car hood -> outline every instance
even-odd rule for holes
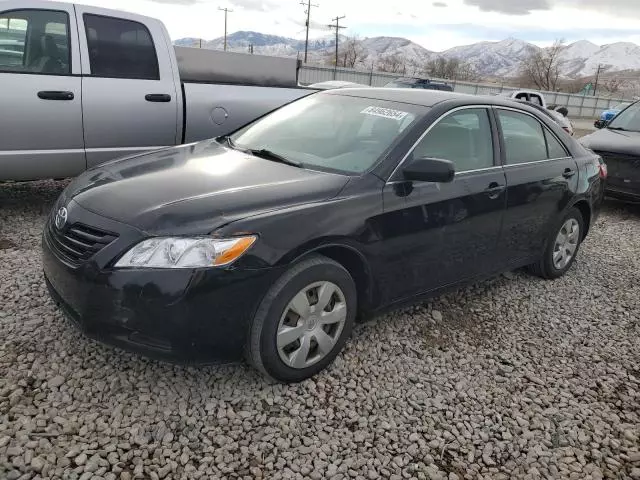
[[[152,153],[110,162],[88,171],[76,178],[65,190],[64,201],[74,200],[84,208],[98,214],[154,234],[203,234],[239,218],[306,203],[322,201],[337,195],[350,177],[300,168],[260,158],[227,148],[211,140],[162,150]]]
[[[584,146],[592,150],[597,151],[611,152],[632,155],[640,155],[640,132],[631,132],[611,130],[607,128],[604,128],[581,138],[580,141]]]

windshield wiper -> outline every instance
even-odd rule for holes
[[[293,166],[300,168],[302,168],[302,164],[296,161],[288,159],[270,150],[262,148],[264,149],[248,149],[247,151],[255,156],[266,159]]]

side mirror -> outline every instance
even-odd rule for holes
[[[417,158],[410,162],[403,170],[404,179],[413,181],[436,182],[444,183],[453,181],[455,173],[454,165],[451,161],[447,160],[432,158]]]

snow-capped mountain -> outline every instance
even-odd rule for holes
[[[537,46],[514,38],[510,38],[497,42],[484,42],[452,48],[442,52],[433,52],[405,38],[399,37],[372,37],[363,39],[359,42],[362,53],[357,63],[362,67],[370,67],[386,56],[397,55],[404,57],[408,64],[420,65],[436,57],[457,58],[472,65],[482,77],[511,77],[519,75],[521,61],[532,52],[540,50]],[[568,45],[563,49],[561,72],[563,76],[573,78],[594,75],[599,64],[607,72],[634,70],[640,70],[640,46],[632,43],[617,43],[601,46],[585,40],[581,40]],[[228,35],[227,40],[227,48],[231,51],[247,52],[252,44],[254,53],[258,54],[280,56],[301,56],[304,51],[304,40],[246,31],[241,31]],[[329,35],[309,41],[309,63],[316,63],[331,56],[335,47],[335,36]],[[204,48],[223,49],[224,38],[217,38],[212,40],[201,42]],[[199,46],[199,39],[191,38],[176,39],[176,45]],[[346,36],[340,36],[338,42],[342,43],[348,40]]]
[[[457,58],[474,66],[477,72],[484,76],[512,76],[517,75],[522,60],[528,56],[531,52],[540,48],[520,40],[509,38],[502,41],[496,42],[482,42],[470,45],[455,47],[440,54],[446,58]]]

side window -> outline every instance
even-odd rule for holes
[[[543,106],[542,98],[538,95],[533,94],[531,95],[530,96],[530,101],[540,106]]]
[[[504,140],[506,157],[506,163],[511,164],[526,163],[548,159],[546,142],[542,125],[534,118],[528,115],[516,112],[504,110],[497,110]]]
[[[456,172],[460,172],[491,167],[494,165],[494,156],[491,127],[487,110],[482,108],[460,110],[449,115],[436,124],[414,149],[413,154],[414,158],[428,157],[449,160],[454,163]]]
[[[66,12],[50,10],[14,10],[0,14],[0,70],[21,73],[33,73],[67,75],[71,73],[71,67],[69,41],[69,18]]]
[[[109,17],[86,14],[83,16],[87,38],[91,72],[93,76],[117,78],[159,80],[158,60],[150,32],[143,24],[133,21]]]
[[[548,151],[548,157],[551,159],[564,158],[569,156],[569,155],[565,148],[555,136],[545,129],[545,135],[547,143]]]

